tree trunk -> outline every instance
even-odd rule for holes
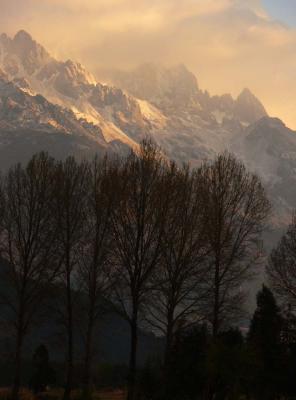
[[[83,396],[86,400],[91,398],[90,383],[91,385],[91,365],[92,353],[91,355],[92,347],[92,342],[94,323],[94,313],[93,306],[91,306],[88,323],[86,338],[85,358],[84,367],[83,389]]]
[[[220,275],[220,265],[219,260],[216,260],[215,271],[214,292],[214,296],[213,319],[213,325],[212,330],[213,340],[214,344],[217,340],[217,337],[219,333],[220,325],[220,314],[219,316],[220,310],[220,281],[219,283]],[[208,380],[208,381],[206,385],[207,400],[211,400],[214,398],[216,385],[215,378],[213,377]]]
[[[16,338],[15,361],[15,370],[11,396],[13,400],[18,400],[19,396],[20,387],[21,381],[21,372],[22,352],[24,333],[24,304],[25,284],[23,283],[20,296],[19,303],[18,326],[17,324]]]
[[[137,309],[134,308],[132,319],[130,324],[131,326],[131,342],[130,355],[129,368],[128,385],[127,400],[136,400],[135,396],[136,392],[136,364],[137,354],[138,334],[137,323],[138,318],[138,314]]]
[[[217,260],[215,268],[215,285],[214,300],[213,319],[213,332],[212,330],[214,340],[215,340],[218,334],[219,330],[219,322],[220,324],[219,317],[219,313],[220,305],[219,307],[220,297],[220,288],[219,284],[220,270],[219,262]]]
[[[21,379],[21,357],[22,353],[23,335],[23,331],[22,327],[19,327],[17,333],[16,343],[15,362],[15,367],[14,380],[12,390],[12,395],[11,393],[12,400],[18,400],[19,396],[20,387]]]
[[[167,327],[166,337],[165,352],[164,363],[164,367],[166,368],[169,366],[170,362],[170,355],[172,346],[173,336],[173,327],[171,321],[169,321]]]
[[[172,359],[171,354],[173,343],[173,327],[172,316],[169,316],[168,319],[167,329],[166,336],[165,352],[164,357],[163,378],[164,383],[163,388],[163,395],[166,400],[170,397],[170,383],[171,361],[172,363],[171,357]]]
[[[73,375],[73,330],[72,299],[70,279],[70,274],[68,271],[67,276],[67,289],[66,287],[67,295],[67,341],[68,339],[67,348],[67,369],[65,387],[64,391],[63,400],[69,400],[71,395]]]
[[[215,340],[218,334],[219,330],[219,296],[218,289],[215,289],[215,298],[214,302],[213,319],[213,326],[212,331],[214,341]]]

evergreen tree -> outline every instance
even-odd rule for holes
[[[281,382],[283,377],[282,370],[283,356],[281,338],[282,327],[283,321],[280,312],[273,294],[270,289],[263,285],[257,296],[257,307],[251,321],[250,328],[248,335],[248,342],[251,354],[253,354],[252,379],[252,389],[256,398],[265,399],[271,399],[276,398],[281,389]]]

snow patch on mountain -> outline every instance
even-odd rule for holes
[[[142,119],[143,130],[145,130],[145,117],[140,115],[140,108],[136,100],[131,99],[119,89],[110,88],[97,82],[92,74],[87,71],[81,64],[69,60],[62,62],[54,59],[43,47],[33,40],[31,36],[24,31],[20,31],[13,39],[4,34],[0,36],[0,66],[10,79],[25,92],[29,94],[41,94],[51,102],[65,108],[72,110],[78,118],[83,118],[90,123],[96,124],[102,131],[106,141],[118,140],[131,147],[138,146],[128,135],[128,129],[136,130],[139,124],[134,115],[138,113],[138,120]]]
[[[159,109],[158,109],[147,101],[138,99],[138,104],[139,104],[142,115],[156,128],[163,128],[165,127],[167,122],[167,118],[161,113]]]

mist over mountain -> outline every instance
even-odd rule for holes
[[[169,113],[171,111],[189,111],[194,112],[205,118],[209,118],[214,117],[218,123],[222,123],[224,119],[232,119],[241,123],[242,125],[251,123],[256,121],[262,117],[267,116],[267,112],[259,100],[253,95],[249,89],[244,89],[237,99],[233,99],[231,95],[227,94],[220,96],[210,96],[207,91],[202,91],[198,85],[197,78],[183,64],[169,68],[153,64],[143,64],[135,70],[129,72],[123,71],[111,71],[109,75],[111,80],[118,86],[125,89],[136,97],[150,102],[161,109]]]
[[[20,31],[12,39],[5,34],[0,35],[0,144],[1,166],[6,167],[15,162],[26,160],[36,151],[47,150],[59,158],[72,154],[83,157],[108,151],[121,153],[129,148],[135,148],[144,137],[151,136],[160,145],[167,156],[180,162],[189,162],[194,166],[206,159],[211,159],[219,152],[226,150],[233,151],[252,170],[261,176],[275,206],[274,222],[279,225],[286,224],[294,207],[291,187],[295,186],[296,172],[296,134],[285,126],[280,120],[269,117],[264,106],[249,89],[243,89],[238,97],[234,98],[229,94],[214,96],[200,89],[197,78],[183,65],[167,67],[151,63],[141,65],[133,71],[109,70],[104,76],[105,84],[97,79],[80,64],[72,60],[62,61],[57,60],[25,31]]]

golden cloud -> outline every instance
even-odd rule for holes
[[[0,0],[0,25],[2,30],[12,34],[19,29],[26,29],[55,55],[61,58],[74,58],[82,62],[95,72],[103,68],[116,67],[129,68],[143,62],[154,61],[166,64],[172,64],[182,62],[195,72],[202,87],[209,89],[211,93],[230,92],[235,95],[245,86],[250,87],[265,104],[269,112],[282,118],[291,126],[296,127],[296,81],[295,77],[296,65],[296,30],[287,27],[271,19],[259,0],[83,0]]]

